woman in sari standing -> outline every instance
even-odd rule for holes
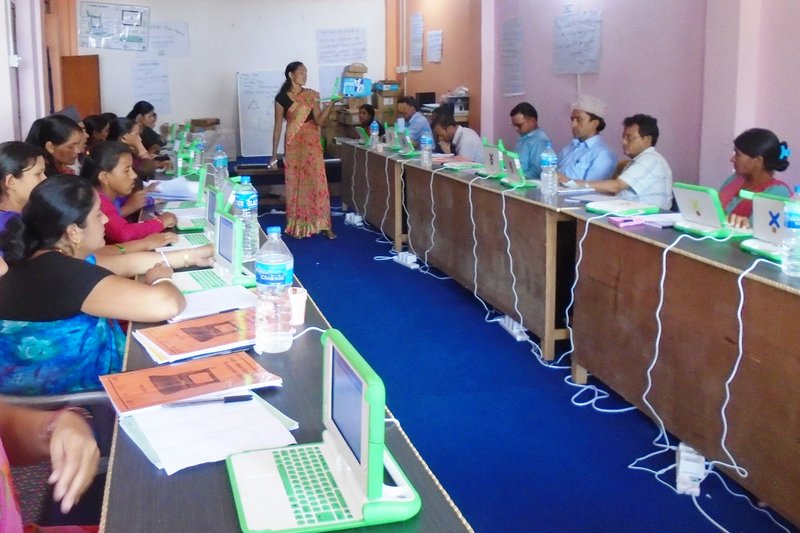
[[[303,238],[322,232],[331,240],[336,237],[331,228],[330,202],[319,127],[326,119],[332,108],[332,103],[320,110],[318,92],[303,87],[307,79],[307,69],[301,62],[291,62],[285,69],[286,80],[275,99],[275,123],[273,135],[271,168],[277,167],[277,151],[284,119],[287,123],[284,152],[287,224],[284,232],[296,238]]]

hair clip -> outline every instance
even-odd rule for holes
[[[791,154],[791,150],[789,148],[785,143],[781,143],[781,151],[779,157],[779,159],[783,160],[788,158]]]

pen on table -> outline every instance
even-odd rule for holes
[[[177,407],[215,403],[232,403],[249,401],[253,399],[253,395],[233,395],[230,396],[200,399],[180,401],[163,404],[164,407]]]

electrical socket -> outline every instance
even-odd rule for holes
[[[680,442],[676,451],[676,491],[680,494],[687,494],[695,497],[700,495],[700,484],[706,475],[705,466],[705,458],[692,448]]]
[[[499,322],[502,328],[503,327],[517,342],[530,340],[527,333],[522,325],[508,315],[504,315]]]
[[[399,253],[393,257],[394,261],[413,270],[414,269],[418,269],[419,265],[417,263],[417,256],[411,252],[404,251]]]

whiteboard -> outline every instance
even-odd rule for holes
[[[237,98],[241,155],[246,157],[272,155],[272,139],[275,116],[274,109],[275,97],[285,79],[283,72],[279,71],[270,71],[266,72],[237,72]],[[283,153],[283,134],[282,132],[278,149],[279,153]]]

